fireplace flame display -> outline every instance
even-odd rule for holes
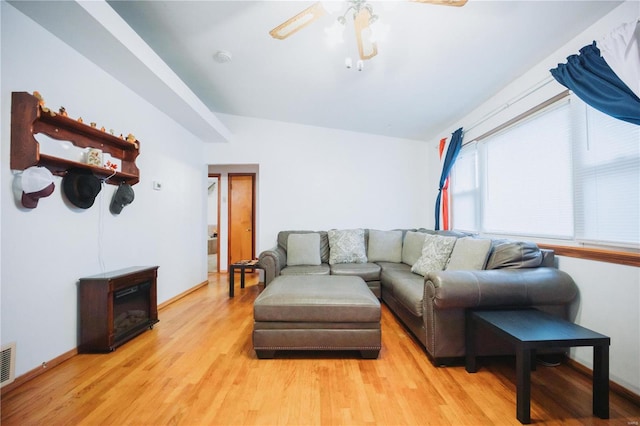
[[[135,327],[136,325],[147,322],[149,318],[147,312],[143,310],[129,310],[119,314],[114,320],[114,333],[118,335],[131,329]]]

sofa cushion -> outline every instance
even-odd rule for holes
[[[385,261],[388,262],[401,262],[402,258],[402,231],[388,231],[370,230],[369,232],[367,258],[369,262]]]
[[[280,273],[282,275],[330,275],[330,269],[328,264],[324,263],[320,265],[306,265],[288,266],[282,269]]]
[[[365,233],[363,229],[351,229],[349,230],[329,230],[328,235],[330,251],[329,258],[329,264],[352,263],[367,263],[365,243]]]
[[[344,276],[358,276],[367,281],[376,281],[380,279],[380,275],[381,267],[374,263],[346,263],[342,264],[336,264],[330,265],[331,275]]]
[[[410,312],[417,317],[423,317],[424,282],[424,278],[418,275],[411,273],[402,273],[398,270],[394,270],[392,273],[394,274],[393,283],[393,297],[399,302]]]
[[[498,240],[492,240],[493,247],[487,263],[486,269],[514,268],[533,268],[538,267],[542,263],[543,257],[542,252],[535,243],[526,241]]]
[[[444,269],[452,251],[456,241],[456,237],[426,234],[421,256],[412,267],[410,271],[424,276],[431,271],[440,271]]]
[[[408,231],[405,236],[403,246],[402,248],[401,261],[407,265],[412,266],[420,258],[424,241],[426,234],[427,233],[419,232]]]
[[[485,267],[492,245],[491,239],[484,239],[469,237],[466,237],[457,239],[445,270],[481,270]]]
[[[291,234],[295,234],[318,233],[320,236],[320,247],[321,263],[329,263],[329,249],[328,236],[326,231],[319,231],[297,230],[288,230],[286,231],[279,231],[277,238],[277,245],[283,249],[285,253],[288,251],[288,236]]]
[[[293,233],[288,235],[287,250],[287,265],[291,266],[302,265],[321,265],[320,250],[320,235],[317,233],[309,233],[299,234]]]
[[[382,262],[377,264],[381,265],[381,269],[380,277],[381,287],[385,288],[386,292],[393,294],[393,286],[397,279],[400,279],[406,276],[414,276],[423,279],[421,276],[411,273],[411,266],[403,263],[394,263]]]

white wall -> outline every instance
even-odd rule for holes
[[[434,222],[432,210],[436,198],[425,195],[430,185],[428,178],[431,165],[429,145],[423,142],[377,136],[323,128],[220,114],[220,118],[235,135],[230,143],[205,146],[205,157],[210,165],[258,165],[257,204],[258,217],[256,254],[275,245],[278,231],[288,229],[327,230],[333,228],[348,228],[357,227],[383,229],[410,227],[432,227]],[[226,219],[221,216],[221,232],[224,228]],[[221,242],[221,254],[226,244],[223,235]],[[225,194],[224,183],[220,189]],[[222,201],[222,213],[226,210]]]
[[[580,294],[576,323],[612,337],[610,352],[610,379],[635,393],[640,395],[640,319],[638,307],[640,303],[640,268],[564,257],[559,257],[559,268],[570,274],[578,285]],[[476,125],[482,118],[506,105],[550,76],[549,70],[566,61],[566,57],[578,52],[580,48],[604,36],[623,23],[634,21],[640,17],[640,1],[627,1],[541,62],[520,78],[506,86],[503,90],[467,116],[461,118],[442,132],[451,132],[461,126],[466,126],[465,141],[469,141],[508,119],[512,118],[565,89],[558,83],[553,81],[534,93],[481,124]],[[580,363],[592,367],[591,349],[572,349],[571,356]],[[436,145],[440,135],[433,135],[431,146]]]
[[[219,188],[218,178],[208,178],[207,187],[208,187],[214,184],[216,185],[210,191],[208,188],[207,213],[207,225],[217,225],[218,194]]]
[[[0,190],[2,242],[1,255],[1,343],[17,342],[16,376],[77,347],[77,282],[80,277],[136,265],[159,265],[158,302],[162,302],[206,280],[206,167],[202,161],[202,143],[165,115],[5,2],[1,2],[1,46],[2,58],[1,81],[1,186]],[[60,177],[55,179],[56,191],[49,197],[41,200],[38,207],[30,212],[22,208],[13,193],[14,176],[9,166],[11,91],[41,91],[50,108],[65,106],[71,117],[82,116],[86,122],[93,121],[122,133],[134,133],[141,143],[137,164],[140,170],[140,182],[134,186],[135,200],[117,217],[107,209],[116,186],[105,185],[92,208],[84,211],[73,207],[62,197]],[[162,191],[154,191],[151,184],[155,180],[162,182]]]

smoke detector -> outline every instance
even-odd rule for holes
[[[214,60],[219,63],[226,63],[231,62],[232,58],[232,56],[230,52],[222,50],[218,50],[213,56]]]

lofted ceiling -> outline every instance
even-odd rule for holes
[[[273,39],[269,30],[314,3],[310,1],[156,1],[107,1],[108,5],[146,42],[211,112],[260,118],[418,140],[427,140],[462,116],[476,108],[502,88],[555,51],[622,2],[618,1],[493,1],[471,0],[462,8],[403,1],[371,1],[374,10],[390,27],[388,39],[378,43],[378,55],[364,63],[363,71],[345,68],[345,57],[358,60],[352,24],[347,23],[345,43],[331,48],[326,44],[324,28],[332,25],[338,14],[327,15],[285,40]],[[232,61],[220,64],[213,57],[217,51],[229,51]],[[28,10],[27,2],[11,2],[21,9]]]

